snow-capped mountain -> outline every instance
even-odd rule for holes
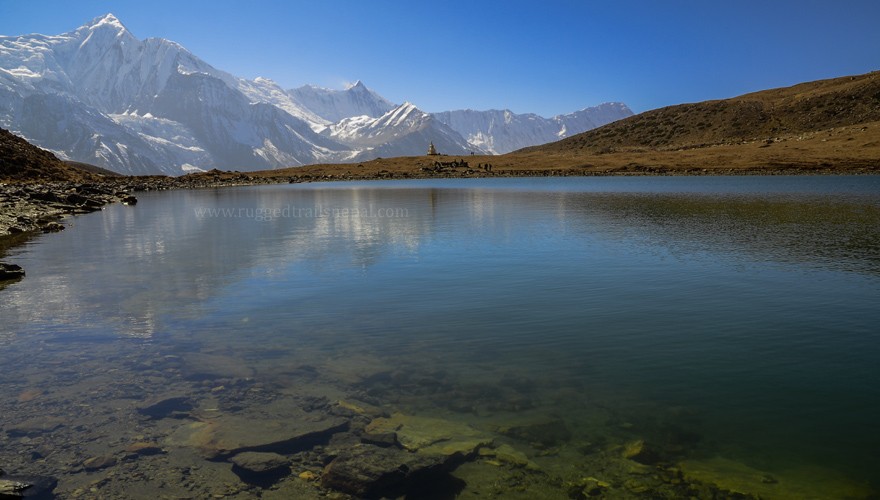
[[[192,170],[216,168],[248,171],[323,162],[361,161],[380,156],[423,155],[432,141],[441,153],[493,152],[498,153],[555,140],[631,114],[625,105],[605,105],[550,119],[499,111],[458,111],[429,115],[408,102],[398,107],[359,82],[341,91],[308,86],[287,90],[265,77],[247,81],[211,66],[175,42],[159,38],[137,39],[112,13],[98,18],[70,32],[59,35],[0,36],[0,125],[63,158],[86,162],[128,174],[181,174]]]
[[[503,154],[533,145],[548,143],[595,128],[632,115],[632,111],[624,103],[607,103],[594,107],[588,108],[569,114],[546,118],[533,114],[516,114],[508,110],[490,110],[486,111],[460,110],[435,113],[435,117],[457,132],[473,145],[493,154]]]
[[[365,116],[376,119],[397,106],[366,87],[361,81],[357,82],[342,91],[327,89],[311,85],[307,85],[287,91],[293,100],[304,108],[312,111],[329,125],[350,117]]]
[[[306,120],[315,115],[297,106],[287,95],[265,80],[247,81],[213,68],[176,43],[161,39],[137,40],[114,15],[102,16],[72,32],[56,36],[31,35],[16,37],[0,37],[0,122],[36,144],[71,159],[88,162],[126,173],[156,173],[179,174],[195,168],[262,169],[330,160],[349,154],[344,147],[314,132]]]
[[[413,104],[407,102],[376,118],[371,118],[365,115],[345,119],[329,127],[326,132],[332,139],[362,152],[351,159],[360,161],[364,159],[378,157],[423,155],[426,151],[426,144],[433,143],[438,150],[446,154],[463,155],[473,152],[485,152],[469,143],[459,134],[433,116],[420,110]]]

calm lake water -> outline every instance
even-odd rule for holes
[[[548,414],[565,421],[576,441],[600,447],[637,438],[656,443],[676,460],[722,457],[784,482],[841,481],[877,489],[880,469],[880,177],[790,177],[780,176],[515,179],[372,182],[269,186],[139,194],[137,207],[117,206],[70,220],[66,231],[33,240],[4,259],[24,266],[27,278],[0,291],[0,374],[5,400],[0,426],[8,431],[22,422],[57,413],[65,428],[44,430],[51,437],[9,432],[1,443],[17,455],[0,457],[3,469],[65,476],[58,489],[84,487],[73,464],[97,445],[76,443],[76,433],[98,433],[111,443],[127,424],[122,408],[152,397],[159,387],[187,386],[203,381],[187,368],[187,353],[207,353],[274,387],[326,384],[347,395],[356,392],[384,410],[419,415],[445,415],[478,426],[497,415]],[[161,370],[153,359],[181,358],[175,370]],[[72,442],[65,448],[56,441],[60,431]]]

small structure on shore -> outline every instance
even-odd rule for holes
[[[438,155],[438,154],[434,145],[433,146],[433,142],[430,142],[430,143],[427,154],[429,156],[434,156]]]

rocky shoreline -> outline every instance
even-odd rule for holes
[[[31,184],[0,186],[0,200],[3,204],[3,209],[0,213],[0,234],[4,233],[12,235],[35,231],[45,232],[56,232],[64,229],[60,222],[65,216],[83,214],[99,210],[106,204],[117,202],[128,204],[135,204],[137,200],[128,190],[118,190],[115,186],[91,184],[52,183],[50,184]]]
[[[0,184],[0,259],[10,247],[24,242],[35,234],[57,232],[64,229],[63,221],[65,217],[93,212],[99,210],[105,205],[118,202],[130,205],[136,204],[137,200],[124,185],[62,182],[41,184]],[[22,279],[25,275],[25,270],[15,264],[0,261],[0,288],[11,282]]]

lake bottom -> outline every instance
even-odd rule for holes
[[[28,270],[28,277],[0,291],[0,466],[2,479],[34,483],[32,498],[73,498],[460,498],[464,499],[709,498],[872,498],[877,495],[880,429],[876,296],[880,293],[880,204],[876,179],[659,179],[488,180],[467,184],[421,183],[294,186],[144,194],[136,208],[118,206],[75,220],[68,231],[31,241],[11,255]],[[255,219],[255,214],[290,205],[330,208],[330,216]],[[379,208],[403,217],[373,218]],[[245,217],[210,215],[216,207]],[[354,207],[371,217],[351,217]]]

